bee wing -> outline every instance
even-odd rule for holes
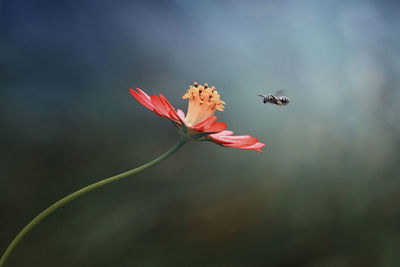
[[[285,96],[285,91],[281,89],[279,90],[277,90],[275,94],[276,97],[283,96]]]

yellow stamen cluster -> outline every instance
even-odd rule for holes
[[[223,111],[225,102],[220,100],[220,96],[216,90],[215,91],[215,86],[209,87],[207,83],[204,84],[204,86],[200,85],[195,81],[194,86],[190,86],[190,88],[187,92],[182,98],[185,99],[189,98],[189,104],[186,119],[187,122],[193,125],[213,115],[216,110]]]

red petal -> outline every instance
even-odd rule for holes
[[[132,89],[129,89],[132,96],[138,100],[141,104],[149,109],[154,111],[154,106],[150,100],[150,99],[147,94],[146,94],[138,88],[136,88],[138,91],[144,93],[144,95],[140,94]]]
[[[250,138],[252,138],[252,136],[248,135],[238,135],[236,136],[220,136],[222,137],[233,141],[244,140]]]
[[[214,137],[221,136],[229,136],[233,134],[233,131],[225,130],[223,131],[222,131],[218,133],[210,135],[211,136],[216,136]]]
[[[250,138],[242,141],[238,141],[227,143],[227,146],[230,146],[238,148],[247,147],[256,144],[258,140],[257,138]]]
[[[226,130],[218,133],[209,135],[210,138],[215,142],[219,144],[223,144],[226,143],[225,139],[223,138],[229,136],[233,134],[233,131],[230,131]]]
[[[231,144],[225,145],[227,146],[234,147],[242,149],[251,150],[255,150],[261,152],[262,152],[261,148],[267,145],[258,142],[254,144],[249,146],[240,147],[233,145],[229,145]]]
[[[181,124],[181,120],[187,127],[189,127],[185,119],[185,115],[183,111],[179,109],[177,111],[177,115],[179,119],[178,118],[179,124]]]
[[[143,91],[139,88],[136,87],[136,90],[143,96],[150,101],[150,96],[149,96]]]
[[[253,137],[249,135],[244,135],[232,136],[233,132],[231,131],[222,131],[222,132],[215,134],[210,135],[210,138],[215,142],[221,144],[225,146],[229,146],[238,148],[247,147],[251,146],[257,143],[258,139]]]
[[[158,96],[154,95],[152,95],[151,98],[151,100],[155,108],[155,110],[154,111],[161,116],[171,119],[169,115],[168,108]]]
[[[178,109],[177,112],[178,117],[183,121],[185,121],[185,113],[180,109]]]
[[[256,144],[243,148],[246,149],[259,149],[260,151],[261,152],[262,152],[260,148],[265,147],[266,145],[266,144],[258,142]]]
[[[249,136],[220,136],[219,139],[226,142],[227,143],[242,145],[251,145],[257,142],[258,140],[259,139]]]
[[[173,107],[165,97],[161,94],[160,93],[160,98],[161,100],[166,106],[167,107],[170,118],[174,120],[175,121],[179,121],[178,116],[174,108]]]
[[[210,116],[202,121],[190,127],[193,129],[197,131],[204,131],[205,128],[209,128],[210,126],[216,122],[217,118],[216,116]]]
[[[130,92],[141,104],[150,109],[160,116],[168,118],[175,121],[179,121],[176,112],[172,106],[169,102],[164,96],[160,95],[160,97],[153,95],[151,97],[146,94],[145,92],[138,88],[136,88],[137,92],[134,90],[130,89]]]
[[[220,132],[225,130],[227,126],[226,123],[222,122],[217,122],[215,123],[211,126],[208,128],[204,128],[204,131],[207,132]]]

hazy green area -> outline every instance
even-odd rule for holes
[[[392,1],[251,1],[167,1],[162,4],[156,1],[86,1],[73,3],[68,1],[7,1],[0,2],[0,188],[0,254],[28,221],[58,199],[89,184],[143,164],[157,157],[174,145],[178,137],[171,123],[143,107],[129,93],[128,88],[137,86],[148,93],[165,95],[176,108],[187,110],[187,101],[180,98],[194,81],[215,85],[226,105],[226,111],[215,114],[237,134],[251,134],[267,144],[263,153],[221,147],[207,142],[189,143],[169,159],[156,167],[131,178],[102,188],[72,202],[44,221],[27,236],[11,255],[7,266],[155,266],[386,267],[400,267],[400,34],[399,3]],[[284,88],[292,104],[282,107],[262,104],[258,94],[272,93]]]

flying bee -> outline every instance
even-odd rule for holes
[[[263,102],[264,104],[268,102],[272,104],[279,105],[281,105],[280,106],[289,104],[290,102],[289,98],[283,95],[283,91],[282,90],[278,90],[273,96],[272,94],[266,95],[257,95],[263,98]]]

